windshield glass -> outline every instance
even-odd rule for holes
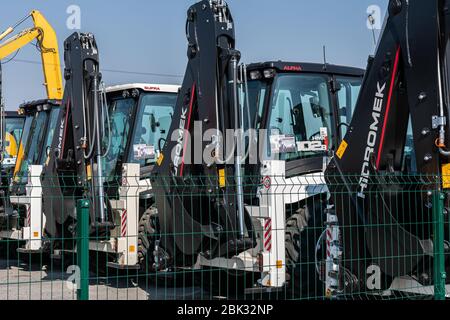
[[[18,118],[14,117],[8,118],[7,116],[5,123],[5,138],[6,142],[5,149],[5,158],[13,158],[17,156],[18,148],[19,143],[21,138],[24,125],[24,118]]]
[[[105,148],[109,147],[108,151],[103,162],[103,173],[108,182],[114,181],[116,173],[116,169],[119,159],[123,159],[129,135],[131,116],[134,110],[133,110],[136,103],[136,100],[132,98],[119,98],[111,102],[109,106],[109,115],[111,134],[111,138],[109,142],[109,136],[105,136],[103,141]],[[108,125],[106,124],[104,129],[108,130]]]
[[[414,145],[413,132],[412,128],[411,115],[409,118],[407,130],[404,150],[404,154],[402,167],[402,171],[408,174],[414,174],[418,172]]]
[[[248,114],[250,114],[250,122],[251,128],[255,129],[259,129],[260,122],[262,115],[266,95],[267,87],[267,82],[259,80],[254,80],[250,81],[249,80],[246,88],[241,88],[240,95],[241,93],[240,101],[243,106],[247,107],[247,101],[248,103],[248,110],[244,108],[244,121],[245,129],[247,130],[249,125]],[[246,95],[246,89],[248,90],[248,102]]]
[[[55,131],[56,125],[58,119],[59,113],[61,109],[58,107],[54,107],[50,113],[50,118],[47,126],[47,130],[45,138],[43,141],[45,142],[43,151],[41,154],[41,158],[39,163],[40,165],[44,165],[46,163],[48,155],[47,152],[50,148],[52,143],[53,137]]]
[[[35,117],[35,115],[27,115],[26,118],[22,133],[21,140],[20,138],[19,150],[16,162],[15,168],[14,175],[16,175],[20,169],[21,163],[23,159],[24,146],[26,146],[28,142],[28,140],[30,136],[30,132],[33,121]]]
[[[42,146],[44,139],[45,130],[47,126],[47,122],[49,113],[47,112],[38,112],[35,117],[30,129],[29,134],[30,139],[27,139],[27,144],[25,144],[24,152],[24,156],[19,170],[17,179],[15,179],[16,182],[27,183],[27,175],[29,166],[32,165],[37,164],[39,160],[40,150]]]
[[[339,119],[341,135],[342,139],[344,137],[347,131],[347,125],[349,125],[351,121],[361,87],[362,82],[362,78],[358,77],[343,77],[337,76],[336,81],[340,87],[340,89],[337,94],[338,100]]]
[[[177,93],[148,93],[142,96],[136,120],[136,123],[129,155],[129,163],[138,163],[142,166],[153,165],[156,161],[160,150],[163,146],[170,127],[177,98]]]
[[[257,132],[260,127],[263,114],[268,84],[266,80],[250,80],[247,84],[240,86],[239,91],[240,96],[239,99],[240,105],[243,111],[244,123],[244,136],[243,136],[245,156],[249,163],[253,164],[258,161],[256,152],[258,143],[257,142]],[[245,169],[250,175],[254,168],[245,167]],[[253,131],[254,128],[257,131]]]
[[[332,147],[331,131],[332,119],[328,81],[328,76],[319,74],[280,74],[275,78],[268,121],[266,128],[268,137],[266,143],[267,156],[271,159],[288,160],[294,160],[312,157],[321,154]]]

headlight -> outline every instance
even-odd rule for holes
[[[260,71],[251,71],[250,74],[250,79],[253,80],[258,80],[262,78],[261,73]]]
[[[268,69],[264,70],[264,77],[267,78],[273,78],[275,75],[276,71],[273,69]]]
[[[133,98],[137,98],[139,95],[139,90],[137,89],[133,89],[132,92],[132,96]]]

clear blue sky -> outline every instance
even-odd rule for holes
[[[81,7],[81,32],[91,32],[95,34],[98,43],[102,68],[135,72],[183,75],[187,61],[186,54],[185,22],[187,9],[196,0],[129,0],[125,1],[97,0],[56,0],[38,1],[16,0],[2,3],[0,29],[4,30],[33,9],[40,10],[55,28],[60,41],[61,51],[63,40],[74,31],[66,28],[67,15],[66,10],[69,5],[75,4]],[[373,53],[374,48],[371,31],[366,28],[367,10],[368,5],[379,5],[384,15],[389,0],[227,0],[235,20],[237,47],[242,53],[242,61],[249,62],[276,59],[295,61],[322,62],[322,46],[326,44],[328,60],[331,63],[365,67],[368,55]],[[45,97],[41,66],[22,62],[14,61],[3,66],[4,95],[7,108],[14,111],[21,102]],[[183,78],[108,72],[104,71],[104,80],[108,85],[130,82],[179,83]],[[17,54],[17,59],[39,61],[39,56],[34,46],[28,46]],[[28,22],[19,29],[32,25]]]

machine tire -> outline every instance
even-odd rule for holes
[[[315,262],[315,248],[323,227],[320,208],[312,211],[306,206],[296,211],[297,212],[287,219],[286,224],[285,238],[286,246],[286,262],[287,272],[290,278],[287,287],[287,298],[302,299],[315,299],[323,297],[323,285],[316,271]]]
[[[157,233],[159,228],[157,219],[153,219],[158,215],[158,210],[154,207],[149,207],[140,218],[138,229],[138,257],[141,271],[147,276],[151,276],[151,281],[156,281],[160,286],[171,287],[185,286],[186,282],[192,285],[193,279],[189,272],[184,271],[179,273],[173,272],[168,273],[160,270],[154,270],[153,264],[154,262],[154,247]],[[166,262],[170,265],[170,259],[168,256]],[[162,250],[161,254],[165,255],[163,247],[159,249]],[[167,266],[162,267],[164,271]]]
[[[140,219],[138,229],[138,257],[140,266],[142,271],[146,272],[150,269],[148,263],[149,263],[148,254],[152,254],[153,250],[153,244],[151,239],[151,235],[155,233],[155,230],[151,222],[151,216],[157,214],[157,210],[151,207],[144,212]]]

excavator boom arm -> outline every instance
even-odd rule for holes
[[[1,60],[35,40],[37,40],[41,57],[43,69],[45,85],[47,93],[48,99],[52,99],[61,100],[63,97],[63,86],[60,63],[59,54],[58,42],[56,34],[53,28],[39,11],[32,11],[30,15],[32,17],[34,24],[33,28],[26,29],[9,39],[0,44],[0,60]],[[9,27],[0,37],[2,39],[9,34],[14,31],[14,27]]]

